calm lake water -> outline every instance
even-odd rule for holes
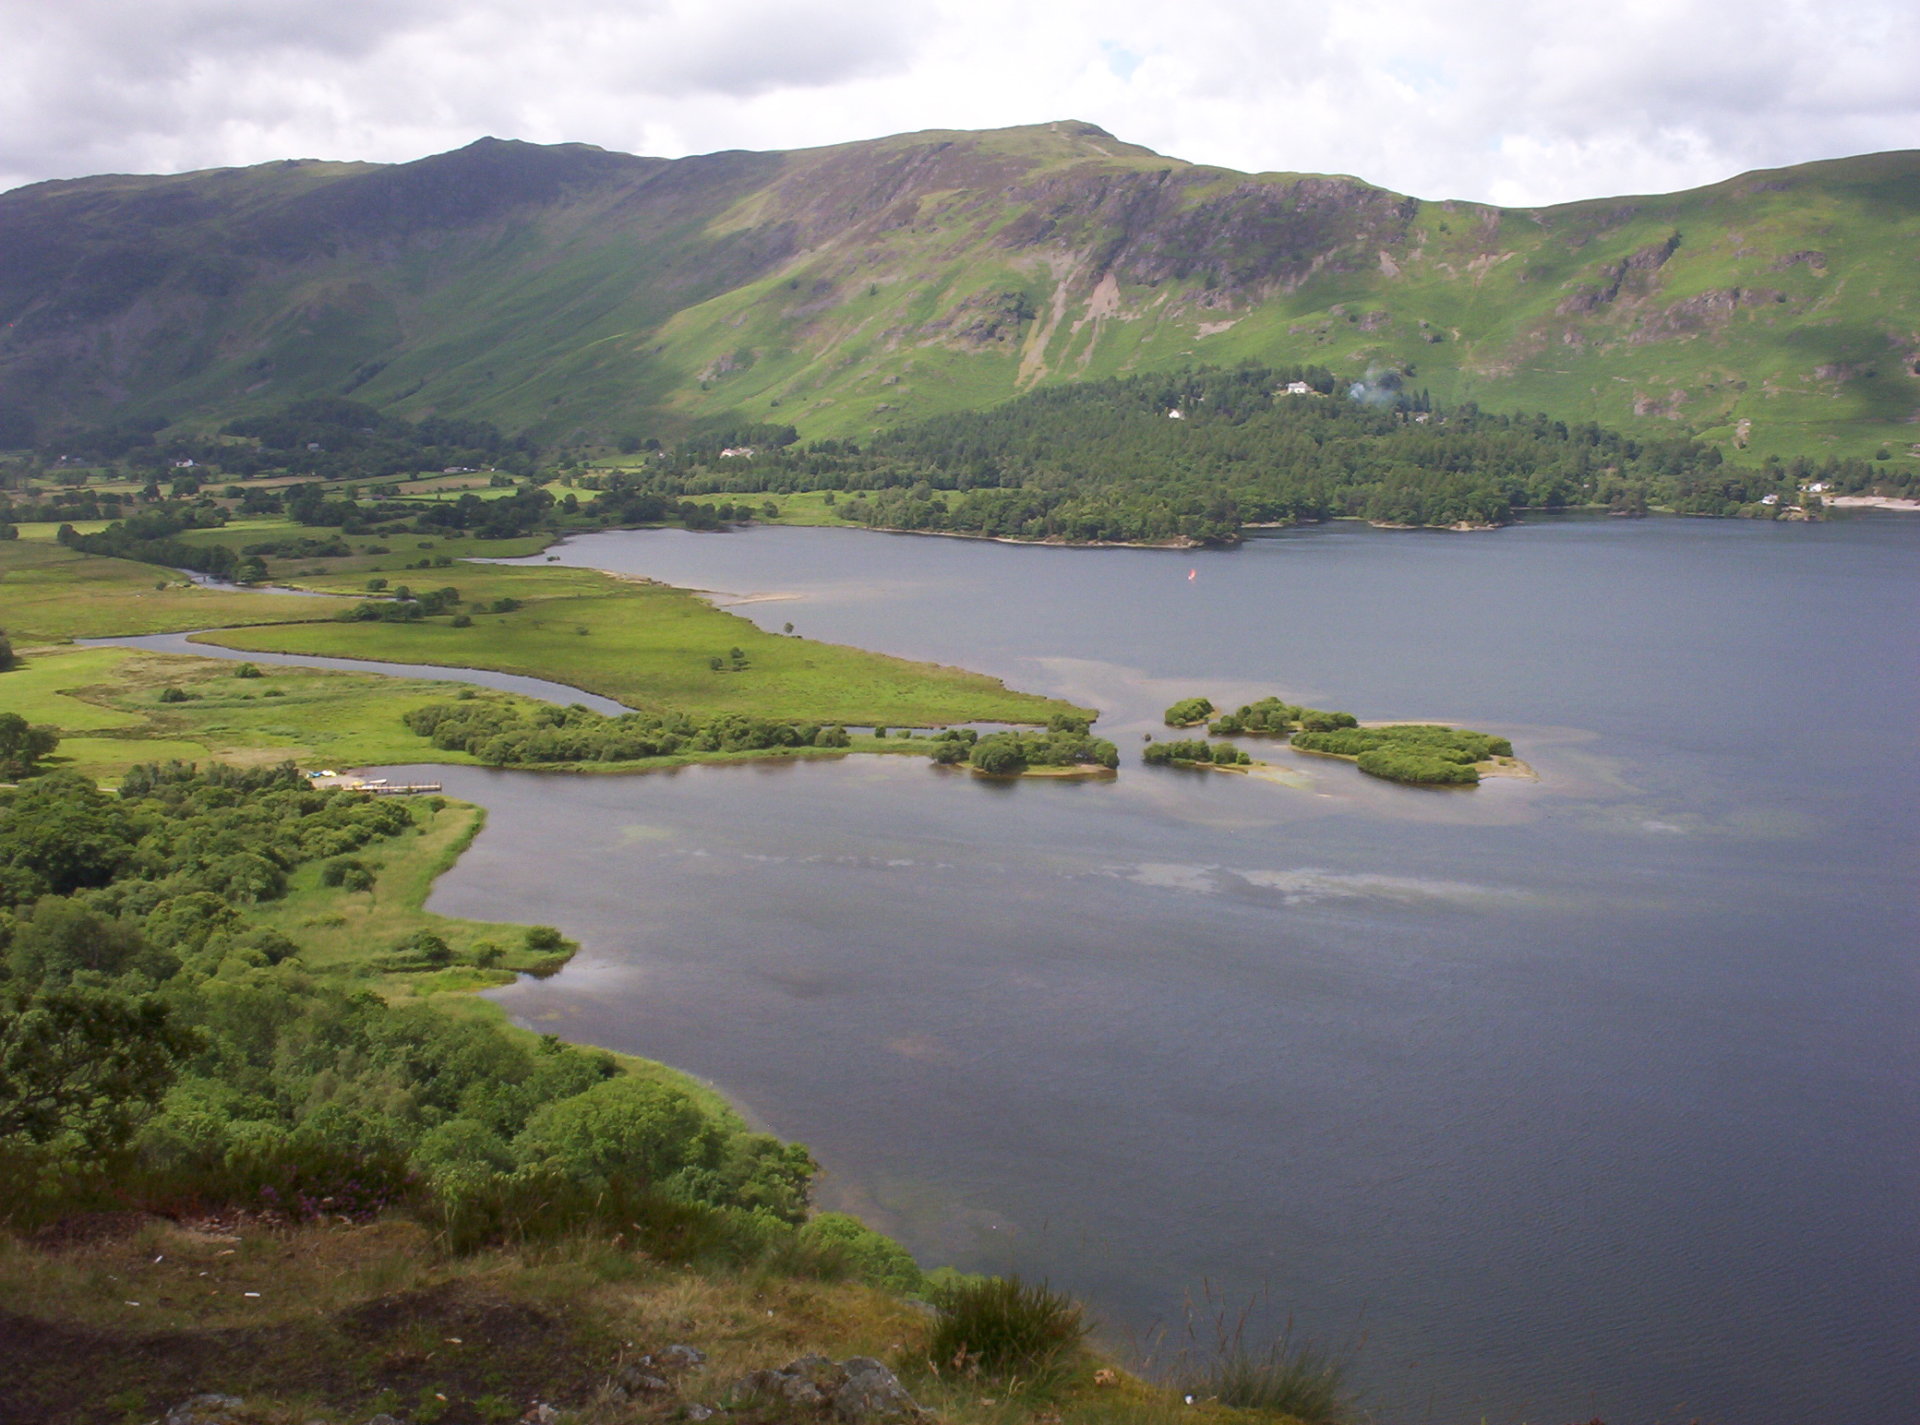
[[[525,1023],[676,1064],[717,1083],[770,1129],[809,1143],[827,1168],[822,1195],[896,1233],[926,1262],[1044,1276],[1092,1301],[1110,1339],[1165,1351],[1185,1336],[1186,1301],[1254,1302],[1251,1327],[1352,1344],[1367,1404],[1387,1422],[1906,1421],[1920,1399],[1920,917],[1913,888],[1920,843],[1920,522],[1883,518],[1809,527],[1676,520],[1543,522],[1474,536],[1321,527],[1254,539],[1235,551],[1061,550],[829,530],[601,533],[571,542],[562,559],[761,600],[735,606],[764,626],[970,667],[1096,706],[1129,759],[1168,701],[1201,692],[1226,705],[1269,692],[1370,717],[1448,720],[1508,734],[1542,777],[1447,793],[1400,788],[1276,748],[1286,783],[1127,765],[1116,782],[989,784],[905,758],[727,768],[613,779],[445,769],[447,789],[489,806],[489,828],[434,893],[438,911],[560,925],[586,948],[564,973],[499,995]]]

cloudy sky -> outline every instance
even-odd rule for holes
[[[1243,169],[1345,172],[1415,195],[1526,204],[1693,186],[1752,168],[1920,145],[1920,5],[1913,0],[1615,0],[1606,6],[1467,0],[1445,6],[1371,0],[524,0],[0,0],[0,186],[103,172],[164,172],[299,157],[405,160],[459,146],[483,134],[672,156],[726,148],[793,148],[927,128],[984,128],[1078,117],[1166,154]]]

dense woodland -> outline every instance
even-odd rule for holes
[[[789,427],[733,428],[725,435],[753,454],[720,458],[702,441],[662,455],[647,469],[598,479],[617,498],[683,499],[725,492],[832,490],[842,518],[879,527],[1077,541],[1227,540],[1245,525],[1352,516],[1403,525],[1498,524],[1525,508],[1604,506],[1630,514],[1658,506],[1684,513],[1773,517],[1800,504],[1799,484],[1824,479],[1836,492],[1869,488],[1887,475],[1868,461],[1729,463],[1717,449],[1691,440],[1641,441],[1592,425],[1484,412],[1471,405],[1439,409],[1400,372],[1342,384],[1323,368],[1243,367],[1170,376],[1143,376],[1039,390],[990,409],[952,414],[880,434],[863,446],[839,440],[800,445]]]
[[[312,788],[291,766],[253,771],[136,766],[116,796],[71,771],[31,778],[0,802],[0,1158],[21,1188],[37,1182],[49,1201],[229,1203],[292,1215],[354,1215],[402,1205],[424,1213],[459,1245],[514,1227],[521,1209],[581,1199],[629,1212],[719,1213],[727,1230],[748,1238],[788,1230],[805,1215],[813,1166],[804,1149],[744,1131],[669,1083],[625,1073],[610,1054],[525,1038],[421,1004],[388,1004],[365,977],[307,967],[299,943],[252,922],[252,908],[279,900],[303,874],[345,894],[372,889],[366,871],[392,842],[441,809]],[[440,971],[459,959],[439,936],[419,931],[378,960],[385,971]],[[556,931],[534,927],[527,949],[565,954]]]
[[[491,766],[518,766],[633,761],[678,755],[809,747],[844,748],[851,743],[846,727],[788,723],[729,713],[702,720],[679,713],[665,717],[635,712],[610,717],[581,706],[529,708],[500,699],[467,696],[448,703],[425,705],[406,714],[406,726],[441,749],[466,751]]]

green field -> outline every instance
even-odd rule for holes
[[[456,628],[445,618],[403,624],[334,622],[224,631],[203,640],[231,648],[482,668],[551,679],[619,700],[639,710],[698,714],[737,713],[807,722],[930,726],[973,721],[1043,722],[1069,705],[1006,689],[1001,681],[966,671],[769,633],[678,588],[617,580],[591,571],[493,566],[447,575],[470,598],[512,590],[527,606],[513,613],[475,615],[471,628]],[[708,664],[738,646],[748,658],[743,671],[714,671]]]
[[[68,767],[109,783],[136,763],[173,760],[254,765],[291,759],[308,768],[420,761],[472,763],[468,754],[435,750],[401,725],[406,710],[450,695],[446,683],[267,665],[259,678],[237,678],[233,661],[121,649],[57,648],[29,652],[18,669],[0,676],[0,707],[59,730],[63,739],[50,765]],[[187,702],[161,703],[158,695],[169,687],[191,695]]]
[[[355,555],[309,581],[344,592],[364,592],[367,568],[386,567],[394,585],[411,577],[418,588],[458,587],[469,609],[512,597],[523,605],[512,613],[474,613],[465,629],[446,616],[409,623],[344,623],[330,616],[351,603],[146,585],[152,566],[79,554],[54,545],[13,543],[0,546],[0,622],[23,652],[22,666],[0,680],[0,704],[62,733],[55,762],[113,782],[135,763],[170,759],[254,764],[292,758],[304,766],[358,766],[428,760],[471,764],[470,754],[434,748],[402,725],[407,710],[454,695],[444,682],[263,665],[257,678],[240,678],[231,661],[113,648],[33,647],[53,639],[202,628],[228,617],[314,613],[315,622],[226,629],[207,638],[233,648],[490,669],[545,678],[608,696],[645,711],[706,716],[734,713],[792,722],[920,727],[979,721],[1040,723],[1069,705],[1007,689],[1001,681],[965,671],[769,633],[685,591],[574,568],[467,564],[410,573],[395,567],[403,555]],[[918,752],[919,743],[858,737],[854,751]],[[682,755],[659,761],[734,760],[768,753]],[[274,532],[259,524],[248,530],[209,531],[238,538]],[[842,755],[802,748],[772,755]],[[160,702],[169,688],[186,698]]]
[[[781,524],[804,527],[847,527],[839,512],[839,502],[844,496],[833,495],[834,503],[828,503],[829,491],[806,491],[787,494],[775,493],[754,497],[773,502],[778,508],[776,519]]]
[[[85,555],[50,542],[19,540],[0,542],[0,625],[17,646],[79,638],[178,632],[211,627],[330,617],[336,610],[331,601],[262,593],[206,589],[191,584],[175,571],[133,561]]]

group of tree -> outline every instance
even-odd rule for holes
[[[491,766],[518,766],[641,761],[658,757],[812,747],[845,748],[852,738],[844,726],[784,722],[731,713],[699,718],[685,714],[658,715],[634,711],[611,717],[581,706],[537,706],[505,699],[471,695],[410,710],[403,718],[408,728],[441,749],[465,751]]]
[[[1253,759],[1241,749],[1229,742],[1210,743],[1203,739],[1183,739],[1171,741],[1156,741],[1148,743],[1143,750],[1143,761],[1148,765],[1209,765],[1230,766],[1250,764]]]
[[[402,585],[394,588],[387,599],[362,601],[334,615],[339,622],[409,622],[453,612],[463,601],[457,588],[449,586],[415,592],[410,586]],[[471,623],[471,616],[456,615],[455,623],[464,627]],[[488,605],[480,611],[504,612],[509,611]],[[518,600],[493,601],[518,608]],[[370,581],[385,586],[386,580]]]
[[[1208,698],[1196,696],[1181,700],[1166,708],[1163,719],[1167,726],[1181,728],[1207,723],[1208,732],[1215,736],[1248,735],[1285,736],[1299,729],[1318,732],[1357,727],[1357,719],[1351,713],[1318,709],[1288,703],[1278,697],[1270,696],[1213,717],[1217,710]]]
[[[315,789],[291,767],[245,771],[176,765],[133,768],[117,796],[70,772],[52,772],[0,801],[0,1162],[27,1197],[89,1192],[121,1201],[145,1193],[286,1212],[366,1212],[405,1204],[484,1232],[514,1202],[555,1204],[571,1195],[637,1212],[635,1196],[791,1225],[805,1213],[813,1165],[804,1149],[748,1132],[669,1083],[628,1073],[608,1054],[511,1036],[503,1027],[444,1014],[420,1001],[395,1005],[370,991],[368,981],[304,964],[302,948],[255,913],[313,866],[377,865],[382,849],[439,813],[430,805]],[[435,948],[416,935],[394,949],[397,961]],[[436,935],[439,953],[425,953],[434,965],[458,958]],[[355,878],[331,878],[339,894],[354,894]]]
[[[1054,714],[1045,730],[1005,730],[982,736],[972,729],[946,729],[931,738],[935,764],[956,765],[963,762],[985,775],[1017,776],[1034,767],[1096,766],[1111,769],[1118,767],[1118,752],[1112,742],[1091,735],[1089,720],[1066,714]]]
[[[0,712],[0,782],[19,782],[41,771],[41,763],[57,749],[60,740],[58,730],[50,725],[30,724],[27,719],[14,712]],[[12,666],[13,654],[4,634],[0,634],[0,672]]]
[[[1408,373],[1387,373],[1356,396],[1323,368],[1248,365],[1046,387],[989,409],[954,413],[884,431],[862,444],[842,440],[763,442],[748,456],[720,457],[711,438],[657,452],[643,467],[598,478],[618,509],[636,510],[649,498],[664,506],[701,494],[830,490],[843,518],[880,527],[1075,541],[1229,540],[1245,525],[1353,516],[1400,525],[1499,524],[1523,509],[1605,504],[1626,512],[1658,505],[1689,513],[1773,516],[1797,503],[1799,484],[1820,477],[1838,489],[1874,480],[1870,462],[1728,464],[1718,449],[1683,437],[1642,440],[1589,423],[1486,412],[1469,403],[1445,409],[1411,386]]]
[[[1509,739],[1469,730],[1430,724],[1403,724],[1364,728],[1352,726],[1336,730],[1308,730],[1294,734],[1291,744],[1304,750],[1353,758],[1362,772],[1390,780],[1423,785],[1472,785],[1481,779],[1475,764],[1514,755]]]
[[[1514,755],[1508,739],[1469,730],[1430,724],[1403,724],[1362,728],[1352,713],[1309,708],[1270,696],[1218,715],[1209,698],[1194,696],[1169,705],[1163,716],[1168,727],[1184,728],[1206,723],[1210,735],[1290,737],[1291,745],[1302,750],[1353,759],[1363,772],[1390,780],[1422,785],[1470,785],[1481,780],[1476,764]],[[1192,763],[1237,764],[1250,759],[1229,743],[1210,744],[1201,739],[1149,743],[1143,754],[1147,764]]]
[[[1320,732],[1356,727],[1359,721],[1351,713],[1290,704],[1279,698],[1271,696],[1240,707],[1209,722],[1208,731],[1215,736],[1236,735],[1285,736],[1297,730]]]
[[[226,513],[214,507],[174,501],[165,506],[141,511],[94,533],[80,533],[70,524],[63,524],[56,533],[60,544],[80,552],[200,572],[222,579],[233,579],[250,556],[239,555],[225,544],[192,542],[179,538],[188,531],[219,528],[226,523]]]

